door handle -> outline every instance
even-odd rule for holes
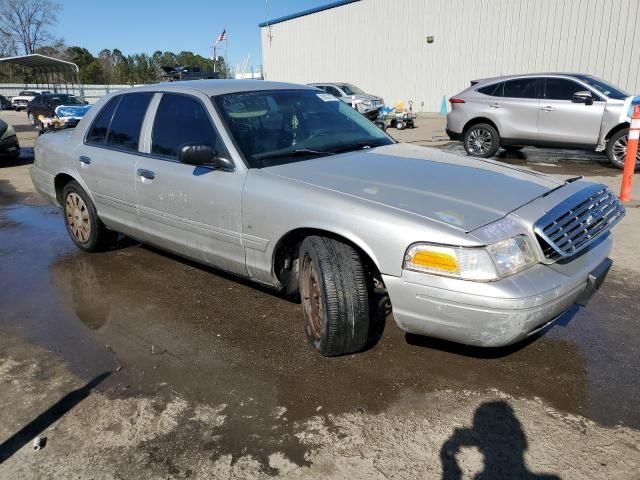
[[[137,175],[147,179],[151,180],[155,178],[155,174],[152,171],[144,169],[138,169],[137,171]]]
[[[86,165],[88,165],[92,162],[91,161],[90,157],[86,156],[80,156],[79,159],[80,162]]]
[[[500,104],[496,103],[492,103],[494,104],[490,104],[489,107],[492,108],[496,109],[500,108]]]
[[[556,109],[550,106],[544,106],[546,107],[542,107],[541,110],[544,111],[548,112],[555,111]]]

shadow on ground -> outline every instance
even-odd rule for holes
[[[477,408],[474,415],[473,424],[470,428],[456,429],[450,438],[443,444],[440,454],[443,471],[442,480],[457,480],[463,478],[463,471],[456,456],[464,448],[477,448],[483,457],[483,471],[477,474],[474,478],[478,480],[501,479],[548,480],[559,480],[559,476],[551,474],[535,474],[527,468],[524,455],[528,447],[527,437],[520,422],[509,404],[503,401],[485,402]]]

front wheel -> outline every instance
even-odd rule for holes
[[[497,131],[491,124],[480,123],[471,126],[464,134],[464,148],[469,155],[477,157],[486,158],[493,156],[497,151],[499,147],[499,135]]]
[[[356,352],[365,348],[369,333],[369,295],[364,267],[358,252],[349,245],[330,238],[318,236],[311,236],[304,239],[300,249],[299,285],[304,317],[304,326],[309,342],[320,353],[325,356],[337,356]]]
[[[628,138],[629,129],[624,129],[615,133],[609,140],[607,144],[606,151],[607,156],[610,162],[617,168],[624,169],[627,150]],[[640,148],[636,155],[636,163],[635,167],[637,170],[640,166]]]
[[[77,182],[71,181],[65,185],[62,194],[64,214],[64,221],[68,232],[72,240],[79,249],[89,252],[101,251],[110,247],[117,240],[118,233],[110,230],[102,223],[90,198],[87,194]]]

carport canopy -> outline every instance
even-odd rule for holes
[[[70,73],[76,76],[79,72],[78,66],[73,63],[55,58],[37,54],[31,54],[29,55],[0,58],[0,64],[10,64],[32,69],[36,73],[54,73],[65,74]]]
[[[39,54],[29,54],[29,55],[0,58],[0,65],[11,65],[31,70],[37,80],[36,84],[51,86],[60,85],[64,82],[65,89],[68,90],[68,83],[67,79],[71,79],[71,84],[75,83],[80,87],[81,97],[83,97],[83,92],[79,80],[79,69],[77,65],[71,62]]]

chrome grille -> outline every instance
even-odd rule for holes
[[[543,251],[548,258],[557,259],[569,257],[574,255],[585,248],[597,238],[611,229],[625,214],[624,208],[613,193],[604,185],[600,184],[583,189],[556,206],[535,223],[534,229]]]

